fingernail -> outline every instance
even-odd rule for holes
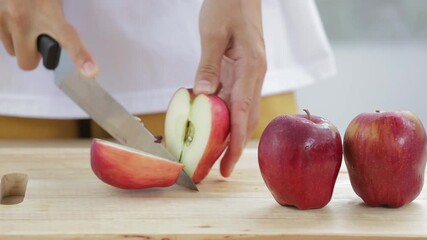
[[[206,80],[199,80],[196,85],[195,87],[195,91],[197,92],[210,93],[211,91],[212,86],[210,81]]]
[[[98,72],[98,66],[92,61],[88,61],[84,63],[81,69],[83,75],[88,78],[95,78]]]

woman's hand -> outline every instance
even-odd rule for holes
[[[261,90],[266,70],[266,61],[262,27],[261,8],[261,0],[205,0],[200,13],[200,30],[202,53],[194,88],[196,94],[204,93],[209,94],[217,93],[228,105],[231,115],[231,125],[230,144],[221,162],[221,174],[225,177],[231,175],[233,169],[242,152],[248,138],[258,123]]]
[[[25,70],[31,70],[37,67],[40,61],[40,55],[37,50],[37,38],[42,34],[46,34],[57,40],[60,44],[70,55],[75,64],[79,67],[83,75],[89,78],[94,78],[98,72],[98,68],[94,60],[76,31],[65,19],[63,15],[62,5],[62,1],[58,0],[0,0],[0,38],[5,48],[10,55],[16,56],[19,67]]]

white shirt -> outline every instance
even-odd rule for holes
[[[67,19],[81,35],[102,70],[96,79],[109,92],[129,111],[134,114],[152,113],[165,111],[172,95],[179,87],[192,87],[200,57],[200,40],[198,28],[198,20],[202,0],[183,1],[179,0],[128,0],[124,1],[106,0],[64,0],[64,12]],[[262,5],[264,38],[265,42],[268,68],[262,91],[263,95],[268,95],[291,91],[333,74],[335,70],[334,60],[314,2],[310,0],[263,0]],[[19,69],[15,58],[8,55],[4,49],[0,47],[0,115],[48,118],[87,118],[86,114],[61,91],[55,86],[53,79],[53,72],[45,70],[42,64],[34,71],[26,72]]]

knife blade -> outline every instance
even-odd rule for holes
[[[45,35],[41,35],[37,41],[38,50],[42,54],[44,67],[55,71],[55,84],[64,92],[78,105],[98,124],[120,143],[139,150],[173,161],[177,162],[177,159],[161,144],[156,142],[156,139],[150,131],[146,129],[141,121],[139,121],[131,114],[104,89],[100,86],[96,80],[88,80],[83,77],[74,65],[66,51],[61,52],[61,48],[57,42],[49,36]],[[188,175],[182,170],[178,179],[177,184],[197,191],[197,187]]]

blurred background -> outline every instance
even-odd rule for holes
[[[297,90],[297,96],[300,109],[309,108],[312,114],[322,116],[333,122],[343,135],[348,124],[358,114],[364,112],[373,112],[377,109],[385,111],[402,110],[409,110],[417,114],[423,122],[427,124],[427,13],[427,1],[421,0],[315,0],[334,53],[338,72],[334,77],[320,81],[310,86]]]

